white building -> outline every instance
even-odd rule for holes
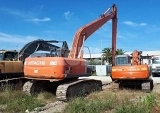
[[[160,50],[158,51],[142,51],[142,55],[144,60],[143,59],[143,63],[148,63],[148,55],[150,57],[156,55],[160,55]],[[83,58],[87,60],[92,59],[97,59],[101,60],[102,56],[102,54],[85,54],[84,53]],[[128,52],[124,53],[130,55],[132,52]]]

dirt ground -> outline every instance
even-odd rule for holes
[[[158,84],[154,84],[153,92],[156,92],[160,94],[160,83],[156,83]]]

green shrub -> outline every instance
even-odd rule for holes
[[[116,107],[114,112],[117,113],[148,113],[144,105],[143,106],[143,102],[140,101],[136,102],[132,101],[134,102],[132,102],[127,99],[125,100],[122,101],[124,102],[120,103],[122,104]]]
[[[156,96],[156,95],[152,93],[146,96],[146,97],[142,99],[143,98],[140,98],[136,101],[131,101],[128,99],[129,100],[124,100],[121,105],[116,108],[115,113],[150,113],[152,111],[153,107],[157,105]]]
[[[65,113],[100,113],[104,111],[113,109],[116,103],[116,100],[115,95],[106,95],[106,97],[104,98],[95,98],[91,100],[92,99],[88,99],[81,97],[82,98],[77,98],[69,102],[69,104],[66,108]]]
[[[35,107],[39,107],[44,105],[45,104],[40,101],[34,96],[29,96],[23,93],[24,92],[16,91],[3,91],[5,92],[1,92],[0,95],[0,105],[2,106],[6,106],[4,107],[0,107],[0,111],[12,113],[17,113],[15,112],[22,113],[20,112],[24,113],[26,111],[24,110],[29,110],[29,111],[34,109]]]

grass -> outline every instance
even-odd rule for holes
[[[114,108],[116,101],[116,99],[114,95],[112,95],[114,96],[110,95],[107,97],[111,99],[104,100],[96,98],[97,99],[90,99],[82,98],[78,98],[70,102],[69,103],[69,104],[65,112],[66,113],[100,113],[106,110],[110,110]]]
[[[160,106],[158,104],[158,103],[160,100],[157,100],[156,96],[158,95],[155,93],[151,93],[149,94],[148,94],[144,97],[143,98],[141,97],[135,101],[130,101],[130,99],[123,100],[123,102],[116,108],[115,113],[152,113],[152,112],[154,108],[155,107],[159,107],[159,108],[158,112],[160,112]]]
[[[14,90],[13,86],[8,84],[4,85],[5,84],[1,85],[0,100],[0,112],[7,113],[23,113],[27,110],[28,111],[32,111],[34,108],[43,106],[48,103],[51,102],[55,101],[55,96],[52,94],[47,92],[43,92],[38,95],[39,96],[31,96],[27,95],[23,92],[20,90]]]
[[[64,111],[64,113],[159,113],[160,111],[160,104],[159,106],[160,99],[157,93],[150,93],[150,94],[139,92],[141,91],[128,91],[126,90],[120,91],[117,93],[112,92],[107,90],[108,91],[103,91],[99,93],[93,93],[87,97],[85,98],[77,98],[70,101],[68,105]]]
[[[2,112],[6,112],[13,113],[17,112],[21,113],[19,112],[24,112],[25,110],[29,110],[29,111],[34,109],[36,107],[42,106],[45,104],[43,103],[35,97],[33,96],[29,96],[25,94],[20,91],[3,91],[5,92],[1,92],[0,95],[0,101],[1,99],[0,104],[1,105],[0,109]]]
[[[56,101],[57,101],[56,96],[51,93],[47,92],[40,92],[42,93],[38,94],[37,99],[44,103],[50,103]]]
[[[119,90],[115,92],[112,92],[114,91],[107,89],[102,90],[104,91],[99,92],[95,92],[91,94],[86,97],[80,97],[73,99],[70,101],[68,103],[65,110],[64,109],[64,113],[160,113],[160,94],[155,92],[149,93],[144,93],[140,91],[134,90]],[[24,113],[27,109],[27,111],[31,111],[35,108],[40,107],[52,102],[56,101],[55,95],[52,94],[47,92],[42,92],[36,96],[29,96],[24,93],[20,90],[14,90],[13,86],[12,85],[6,84],[8,85],[2,85],[0,95],[0,112],[7,113]]]

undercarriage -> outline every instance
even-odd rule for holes
[[[36,94],[40,92],[47,91],[54,93],[55,93],[57,99],[63,101],[67,101],[73,98],[81,96],[85,96],[91,93],[91,92],[100,91],[102,90],[102,82],[100,80],[84,79],[69,79],[71,80],[66,80],[54,82],[50,82],[45,80],[31,80],[26,82],[23,87],[23,91],[30,95]]]
[[[145,80],[117,80],[112,82],[111,85],[112,85],[112,89],[115,89],[113,90],[118,89],[125,89],[123,88],[132,89],[136,89],[144,91],[142,92],[147,92],[148,93],[152,91],[154,86],[153,84],[153,80],[152,79],[149,79]]]

